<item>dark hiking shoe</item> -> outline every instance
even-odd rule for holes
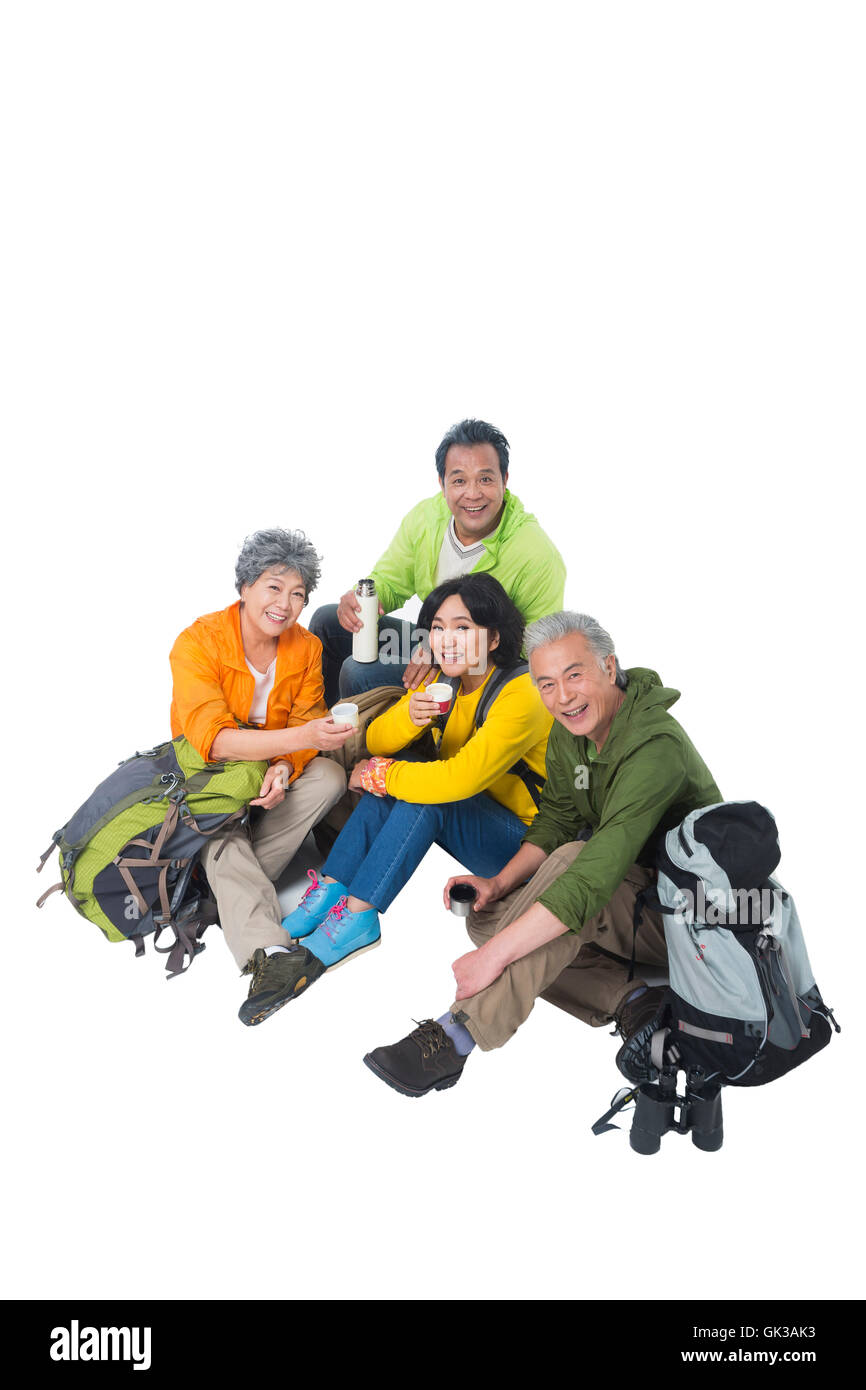
[[[466,1058],[457,1054],[452,1042],[439,1022],[427,1019],[421,1022],[413,1032],[392,1046],[378,1048],[363,1057],[365,1065],[387,1084],[402,1094],[412,1097],[421,1096],[432,1090],[446,1089],[456,1084],[462,1073]]]
[[[241,1007],[238,1016],[245,1025],[256,1025],[303,992],[325,972],[325,966],[303,946],[287,951],[278,951],[268,956],[263,948],[257,949],[240,974],[252,974],[248,997]]]
[[[624,1076],[635,1085],[656,1080],[659,1072],[652,1062],[650,1053],[653,1034],[663,1026],[667,991],[659,987],[648,987],[636,998],[623,1004],[615,1016],[616,1032],[625,1039],[616,1056],[616,1064]]]

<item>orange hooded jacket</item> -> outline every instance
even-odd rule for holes
[[[246,664],[240,629],[240,600],[226,609],[199,618],[179,635],[169,655],[174,685],[171,712],[172,737],[183,734],[207,762],[218,731],[248,723],[256,682]],[[268,699],[264,728],[271,730],[295,727],[327,714],[323,690],[320,640],[296,623],[279,635],[274,684]],[[317,753],[313,748],[291,753],[294,781]]]

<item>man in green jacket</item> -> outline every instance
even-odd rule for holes
[[[395,1045],[374,1050],[363,1059],[376,1074],[400,1092],[414,1096],[456,1084],[470,1051],[477,1045],[486,1052],[505,1044],[528,1015],[540,995],[596,1027],[615,1020],[626,1042],[653,1022],[663,992],[629,976],[631,960],[665,971],[667,960],[661,916],[645,909],[636,938],[633,925],[635,897],[654,882],[653,860],[657,840],[696,808],[722,801],[720,790],[683,729],[667,711],[680,694],[664,687],[653,670],[620,670],[609,634],[587,615],[559,611],[536,622],[526,634],[533,681],[554,720],[546,755],[547,780],[537,815],[516,855],[493,880],[465,875],[450,879],[445,889],[446,907],[454,884],[469,883],[478,893],[467,926],[477,948],[453,963],[458,992],[451,1009],[438,1020],[428,1020]]]
[[[372,569],[381,615],[388,615],[415,595],[423,599],[441,582],[471,572],[489,571],[503,586],[528,623],[562,606],[566,571],[562,558],[536,520],[507,488],[510,446],[501,431],[483,421],[467,419],[449,429],[435,453],[441,492],[417,504],[403,520],[391,544]],[[327,704],[386,683],[414,688],[430,667],[411,652],[417,637],[409,623],[385,616],[379,625],[380,660],[362,664],[351,657],[353,633],[360,629],[360,606],[354,590],[349,590],[337,604],[318,609],[308,626],[323,644],[323,671]]]

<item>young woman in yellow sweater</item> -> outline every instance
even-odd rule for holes
[[[331,850],[319,878],[310,870],[313,882],[296,910],[282,922],[294,938],[305,938],[299,969],[299,993],[323,971],[380,942],[379,912],[385,912],[434,842],[442,846],[472,873],[487,877],[496,874],[517,850],[536,812],[538,791],[544,780],[546,743],[552,722],[527,672],[511,675],[520,664],[524,624],[520,613],[497,580],[481,572],[444,582],[428,596],[419,614],[418,627],[429,631],[434,670],[424,685],[409,694],[371,724],[366,737],[372,757],[356,767],[348,785],[365,793]],[[427,692],[430,684],[451,682],[455,693],[446,717]],[[431,724],[438,739],[437,755],[414,748]],[[479,728],[475,716],[487,685],[500,681]]]

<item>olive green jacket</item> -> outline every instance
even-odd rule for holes
[[[589,826],[593,833],[577,859],[541,896],[539,901],[572,930],[577,931],[608,902],[634,862],[651,865],[658,837],[681,821],[691,810],[723,800],[710,773],[680,724],[666,711],[679,697],[679,691],[663,687],[657,673],[639,667],[629,671],[624,703],[615,716],[600,753],[588,738],[575,736],[555,720],[549,738],[546,757],[547,777],[538,814],[523,842],[539,846],[548,853],[576,838]]]

